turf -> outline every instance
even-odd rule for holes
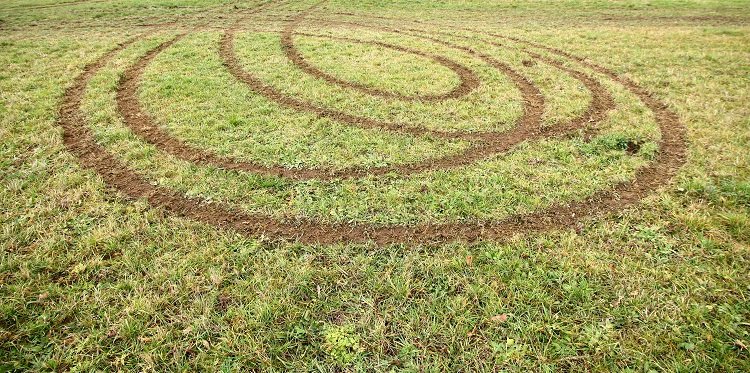
[[[76,1],[6,0],[0,8],[0,371],[196,371],[314,370],[333,371],[750,371],[750,224],[750,4],[746,1],[427,1],[314,1],[146,0]],[[520,137],[507,146],[497,134]]]

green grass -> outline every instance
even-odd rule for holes
[[[568,60],[562,63],[593,76],[613,95],[615,106],[589,142],[580,135],[523,143],[509,152],[457,169],[328,181],[298,181],[196,165],[159,150],[130,131],[117,112],[115,89],[124,70],[149,50],[180,32],[191,33],[158,56],[146,70],[138,94],[145,110],[171,135],[197,148],[269,166],[336,169],[407,164],[462,152],[471,142],[359,128],[277,105],[236,80],[222,63],[218,43],[223,32],[253,1],[119,0],[24,10],[53,1],[17,0],[0,3],[0,261],[0,371],[103,370],[154,371],[236,370],[413,371],[750,371],[750,117],[750,4],[746,1],[594,1],[536,2],[330,1],[314,12],[313,19],[337,19],[385,26],[415,28],[446,41],[486,53],[506,63],[537,85],[546,100],[543,124],[552,127],[583,114],[591,99],[590,91],[566,73],[544,63],[524,64],[530,57],[511,41],[499,47],[460,27],[514,36],[567,50],[627,76],[649,90],[678,114],[688,131],[687,161],[671,184],[654,191],[634,207],[562,230],[517,234],[502,241],[378,246],[371,244],[308,245],[249,236],[182,218],[123,197],[66,150],[56,116],[65,89],[89,62],[156,23],[175,21],[124,49],[90,81],[81,107],[98,143],[156,186],[281,219],[302,217],[325,222],[384,225],[489,221],[581,199],[626,180],[655,157],[661,135],[651,112],[633,94],[601,74]],[[368,28],[302,23],[301,32],[391,43],[452,59],[477,73],[481,86],[458,101],[419,102],[377,97],[326,83],[302,72],[285,58],[280,42],[281,16],[294,16],[314,3],[303,1],[275,5],[244,22],[234,46],[243,67],[286,95],[359,116],[437,130],[477,132],[510,130],[522,113],[521,96],[508,77],[470,54],[417,37]],[[453,71],[424,58],[368,44],[348,43],[324,37],[296,36],[295,42],[309,63],[338,78],[401,94],[441,94],[459,82]],[[629,156],[625,143],[641,142],[641,151]],[[415,24],[378,16],[423,21]]]

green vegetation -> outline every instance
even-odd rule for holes
[[[323,348],[338,364],[346,366],[354,362],[358,355],[362,353],[363,349],[360,344],[358,336],[352,335],[354,331],[354,327],[350,325],[345,326],[333,327],[325,330],[323,334],[324,338]]]
[[[154,371],[335,370],[416,371],[750,371],[750,168],[750,4],[746,1],[424,1],[326,1],[300,23],[293,42],[308,63],[338,79],[402,95],[442,95],[461,83],[457,73],[432,59],[376,45],[386,43],[449,59],[475,72],[480,85],[461,98],[432,102],[381,97],[331,83],[301,71],[285,54],[280,31],[313,1],[273,2],[253,15],[246,12],[262,2],[227,0],[90,0],[63,5],[53,0],[10,0],[0,3],[0,267],[0,371],[103,370]],[[98,145],[150,183],[189,197],[284,221],[301,218],[319,222],[385,227],[435,223],[491,222],[585,199],[634,178],[638,170],[657,159],[662,134],[653,112],[630,90],[600,72],[547,50],[492,37],[488,33],[518,37],[580,56],[632,79],[675,112],[687,130],[687,160],[675,177],[630,208],[546,232],[519,232],[501,240],[380,245],[372,243],[306,244],[269,235],[253,236],[180,217],[143,199],[133,201],[82,162],[64,143],[58,115],[65,91],[89,64],[128,39],[139,37],[96,71],[86,86],[80,110]],[[233,48],[243,69],[287,97],[371,120],[440,132],[472,134],[512,130],[524,114],[523,94],[509,76],[466,49],[491,56],[528,79],[545,100],[539,123],[553,129],[584,115],[595,97],[587,86],[560,67],[532,58],[528,50],[592,77],[613,97],[613,107],[590,134],[580,128],[566,135],[522,142],[508,151],[457,168],[326,180],[300,180],[225,169],[181,159],[133,132],[118,111],[117,90],[126,70],[161,43],[186,34],[147,65],[136,93],[144,112],[171,136],[196,149],[267,167],[339,170],[407,165],[461,154],[472,148],[473,140],[363,128],[305,110],[283,106],[233,76],[221,55],[221,37],[239,20]]]

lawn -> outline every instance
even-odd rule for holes
[[[0,10],[0,371],[750,371],[750,7],[748,0],[495,1],[361,0],[2,0]]]

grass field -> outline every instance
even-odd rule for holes
[[[0,10],[0,371],[722,371],[750,371],[750,2],[743,0],[390,1],[140,0],[2,0]]]

